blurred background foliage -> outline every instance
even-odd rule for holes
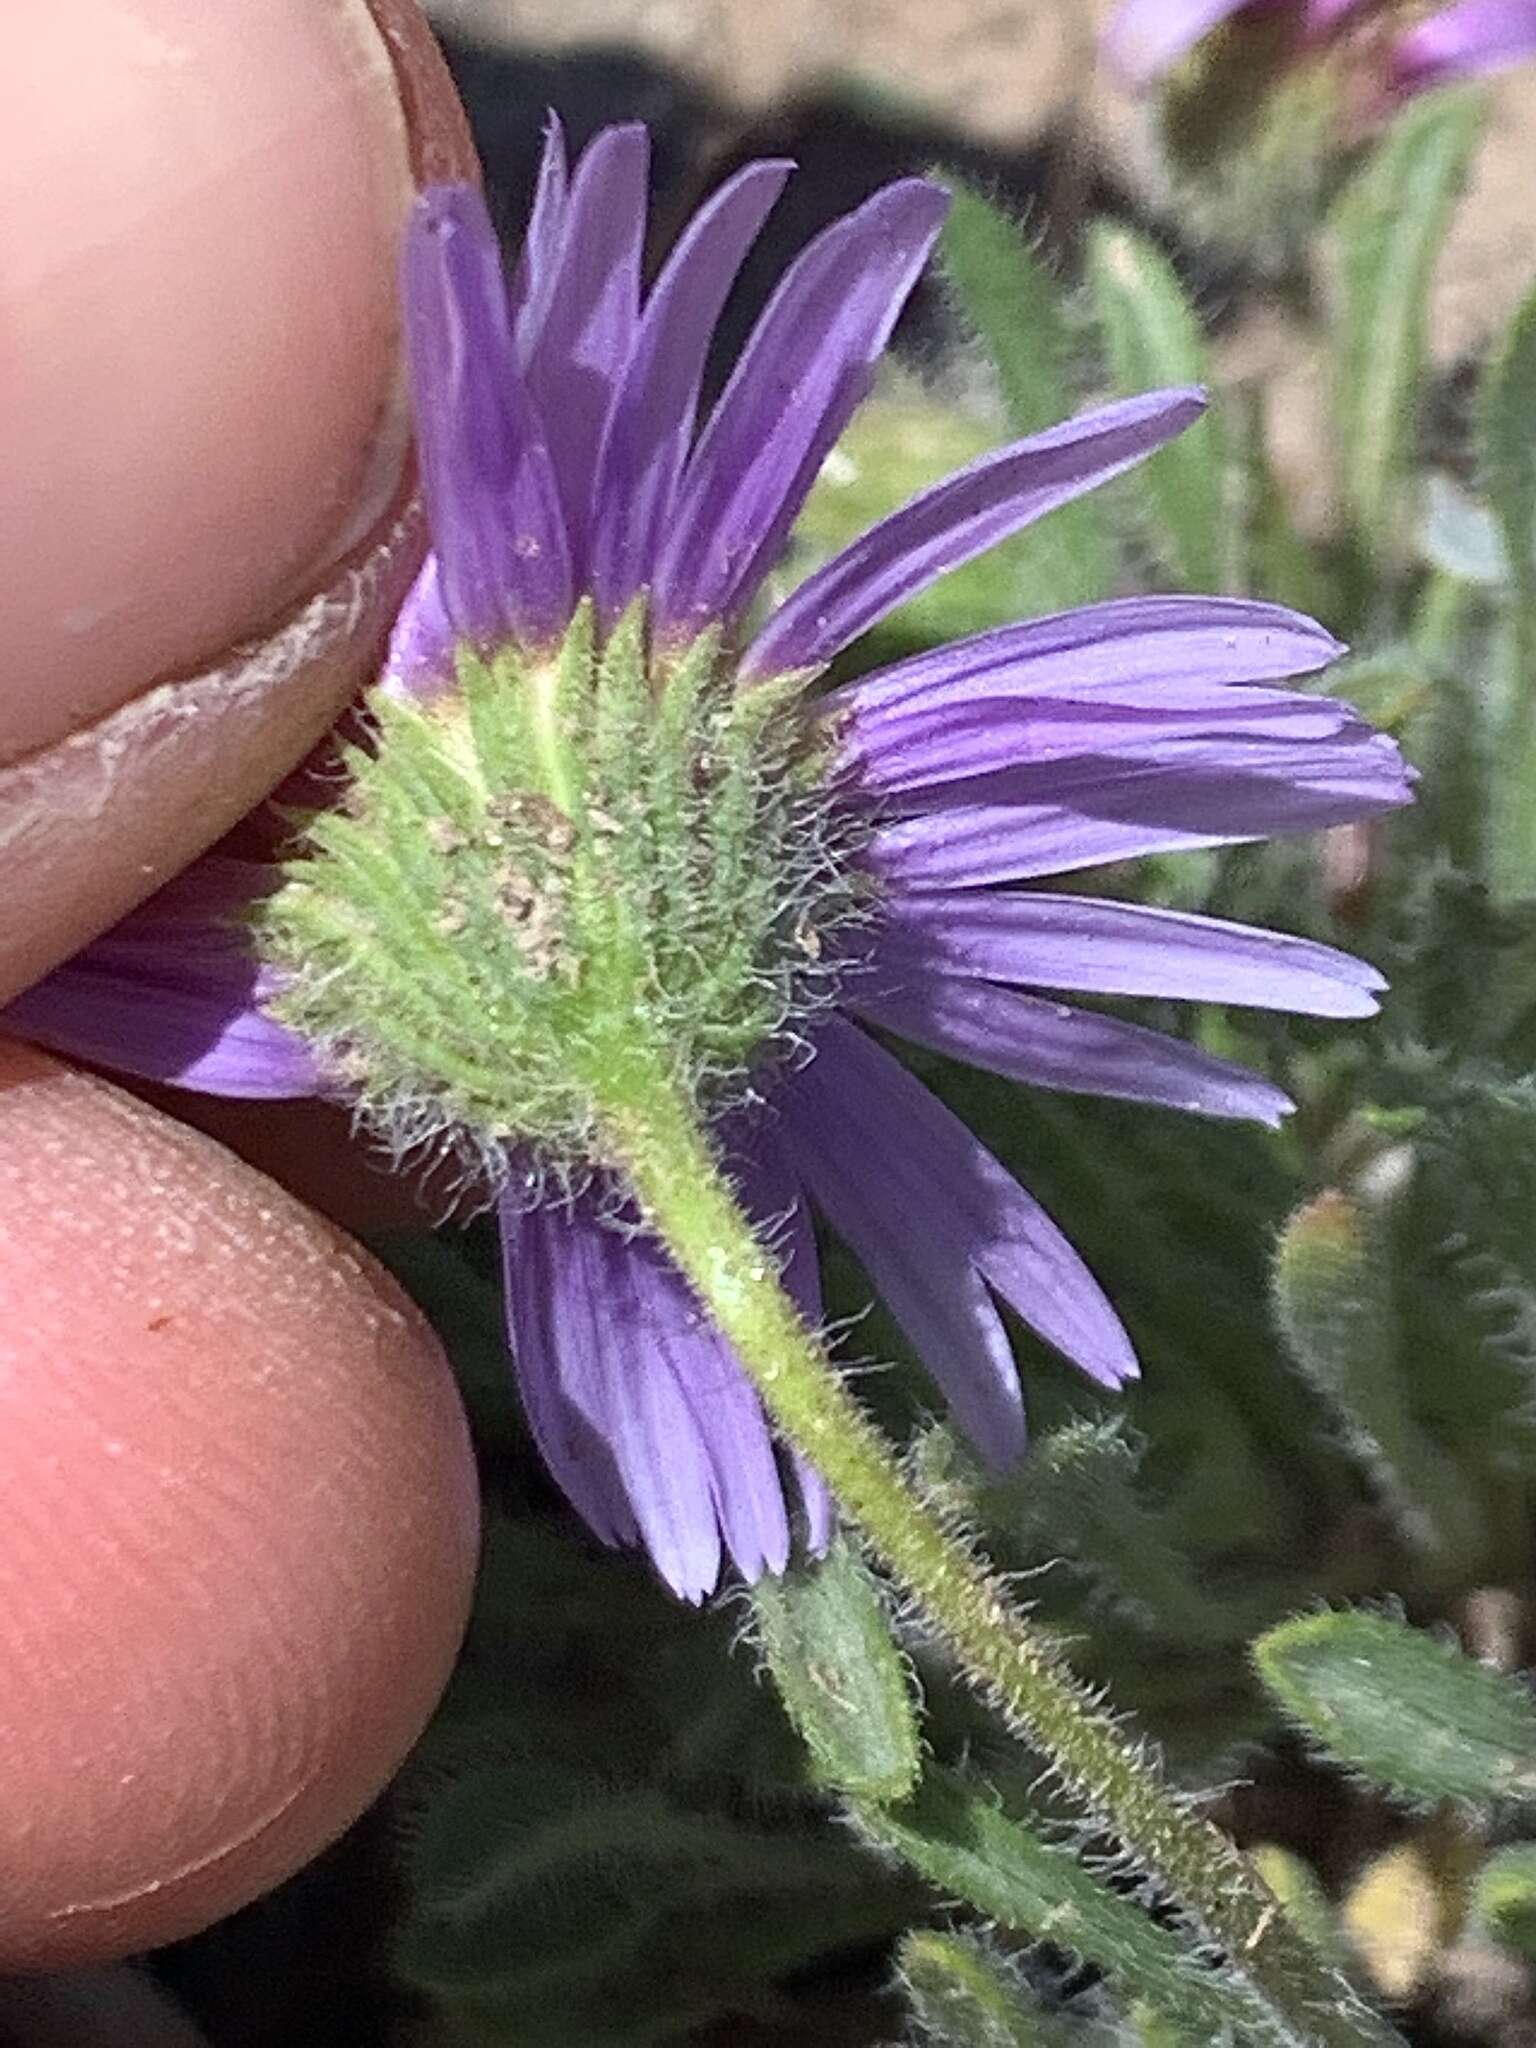
[[[1274,1073],[1300,1105],[1280,1135],[1028,1090],[918,1054],[914,1062],[1061,1220],[1117,1302],[1145,1362],[1142,1385],[1107,1403],[1014,1327],[1036,1436],[1029,1462],[1003,1482],[979,1473],[851,1257],[825,1244],[828,1304],[863,1392],[929,1492],[979,1541],[1190,1792],[1249,1848],[1286,1909],[1411,2041],[1515,2044],[1536,2039],[1536,1707],[1530,1692],[1536,1391],[1536,300],[1488,305],[1482,336],[1448,352],[1443,276],[1506,104],[1469,91],[1425,98],[1286,205],[1284,265],[1261,263],[1166,202],[1178,182],[1129,176],[1135,143],[1068,119],[1076,29],[1010,147],[991,110],[968,123],[917,46],[873,75],[723,95],[719,75],[614,38],[572,51],[509,50],[465,33],[478,0],[458,0],[446,24],[501,219],[515,235],[546,103],[580,140],[600,121],[637,113],[654,123],[662,235],[739,158],[771,144],[806,165],[727,316],[716,378],[788,250],[894,171],[938,167],[957,199],[941,262],[904,323],[901,356],[829,462],[796,536],[789,577],[956,462],[1104,395],[1194,379],[1213,387],[1209,418],[1139,471],[947,580],[856,649],[854,667],[1012,618],[1146,587],[1279,597],[1317,613],[1353,650],[1318,687],[1353,698],[1402,743],[1422,775],[1414,812],[1297,844],[1162,857],[1093,876],[1092,888],[1326,937],[1378,962],[1394,986],[1379,1020],[1346,1028],[1142,1003],[1126,1009]],[[470,1399],[491,1518],[479,1602],[461,1668],[436,1723],[379,1814],[296,1884],[156,1964],[219,2044],[379,2042],[419,2048],[710,2048],[708,2044],[1172,2044],[1276,2040],[1234,1960],[1211,1957],[973,1699],[848,1543],[780,1585],[728,1593],[702,1616],[672,1603],[636,1559],[599,1552],[545,1480],[514,1404],[490,1236],[478,1225],[378,1245],[442,1332]],[[1266,322],[1289,337],[1280,367],[1240,345]],[[1296,454],[1295,376],[1308,383],[1312,439]]]

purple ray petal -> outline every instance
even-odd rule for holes
[[[501,1221],[506,1262],[509,1322],[531,1424],[552,1470],[598,1534],[613,1542],[635,1526],[663,1577],[683,1598],[701,1600],[713,1590],[719,1575],[721,1537],[746,1578],[784,1569],[790,1540],[781,1483],[762,1409],[726,1343],[655,1241],[601,1220],[584,1207],[552,1203],[530,1212],[505,1206]]]
[[[584,580],[590,529],[592,482],[604,422],[635,342],[648,191],[649,137],[643,125],[633,124],[603,129],[581,155],[565,206],[558,255],[527,367],[528,387],[547,432],[578,581]]]
[[[587,1241],[593,1227],[556,1204],[529,1209],[503,1201],[499,1214],[508,1333],[525,1414],[542,1456],[561,1488],[600,1540],[615,1546],[636,1542],[640,1533],[609,1435],[608,1403],[601,1370],[613,1307],[606,1297],[601,1262]],[[695,1537],[695,1581],[710,1573],[709,1538],[715,1526],[711,1507],[706,1532]],[[697,1446],[690,1428],[686,1448],[697,1466]]]
[[[1119,77],[1134,89],[1144,89],[1176,63],[1218,24],[1242,10],[1248,0],[1124,0],[1102,34],[1101,46],[1107,60]]]
[[[1219,800],[1241,805],[1245,794],[1272,778],[1357,791],[1364,812],[1410,799],[1416,777],[1391,738],[1365,723],[1347,706],[1345,725],[1337,732],[1321,739],[1235,736],[1219,725],[1210,733],[1118,748],[1112,752],[1090,749],[1054,760],[1016,762],[998,771],[907,792],[891,808],[904,816],[928,816],[970,805],[1064,805],[1092,816],[1141,815],[1126,807],[1157,791],[1147,815],[1155,821],[1161,819],[1165,783],[1181,789],[1188,778],[1209,790],[1213,814]]]
[[[986,983],[954,981],[939,974],[919,979],[915,960],[909,978],[849,982],[847,1007],[916,1043],[1031,1085],[1146,1103],[1222,1118],[1250,1119],[1275,1126],[1293,1106],[1282,1090],[1248,1070],[1145,1027]]]
[[[468,186],[431,186],[418,197],[408,226],[403,263],[403,301],[415,423],[424,486],[445,607],[458,636],[484,645],[510,635],[534,644],[550,644],[569,622],[573,600],[569,551],[550,451],[516,359],[498,245],[482,197]]]
[[[1060,874],[1161,851],[1184,850],[1314,831],[1402,805],[1411,797],[1411,778],[1392,740],[1363,730],[1320,743],[1188,741],[1144,753],[1024,765],[989,780],[940,786],[927,812],[899,819],[877,831],[868,858],[891,887],[972,887]]]
[[[722,1551],[708,1460],[699,1430],[672,1368],[665,1313],[677,1306],[663,1289],[644,1299],[644,1270],[631,1271],[632,1246],[616,1231],[559,1203],[501,1216],[509,1330],[530,1424],[554,1475],[601,1537],[623,1541],[628,1515],[664,1579],[681,1597],[697,1602],[715,1590]]]
[[[671,534],[653,588],[653,617],[663,638],[688,641],[714,622],[728,623],[743,610],[781,548],[824,458],[868,389],[875,365],[938,233],[948,201],[938,188],[917,179],[896,182],[821,233],[789,267],[754,330],[684,472]]]
[[[1351,14],[1359,11],[1362,6],[1372,4],[1372,0],[1302,0],[1305,27],[1309,35],[1315,38],[1323,38]]]
[[[744,657],[743,673],[763,676],[823,664],[893,609],[943,575],[1054,509],[1128,469],[1192,423],[1205,408],[1203,393],[1188,389],[1146,394],[1098,409],[984,456],[881,521],[810,576],[771,617]]]
[[[887,900],[880,951],[896,984],[940,975],[1112,995],[1159,996],[1341,1017],[1374,1015],[1385,979],[1365,961],[1314,942],[1207,917],[1086,897],[1033,892],[932,891],[895,894]]]
[[[1409,94],[1511,66],[1536,56],[1536,0],[1461,0],[1404,32],[1395,42],[1391,56],[1395,89]]]
[[[0,1026],[50,1049],[127,1074],[217,1096],[273,1100],[326,1094],[326,1080],[306,1044],[261,1010],[262,997],[272,994],[273,980],[257,963],[237,920],[272,884],[272,870],[259,864],[210,855],[0,1011]]]
[[[518,263],[510,286],[509,303],[519,361],[526,372],[543,325],[565,235],[569,179],[563,127],[556,113],[548,115],[535,191]]]
[[[815,1467],[796,1450],[789,1453],[790,1466],[799,1496],[804,1523],[804,1543],[807,1554],[817,1557],[825,1554],[837,1530],[837,1509],[828,1487]]]
[[[590,582],[602,625],[609,626],[652,577],[669,527],[675,493],[693,431],[707,348],[732,282],[793,167],[786,162],[765,161],[749,165],[724,185],[693,219],[667,263],[647,303],[632,353],[613,402],[599,457],[594,499]]]
[[[392,698],[422,698],[434,695],[453,685],[455,635],[444,604],[437,556],[429,553],[413,584],[392,628],[386,658],[377,687]]]
[[[1059,690],[1076,697],[1102,689],[1115,692],[1131,686],[1259,683],[1319,671],[1346,650],[1314,621],[1286,608],[1239,599],[1172,596],[1114,600],[1022,622],[933,649],[864,676],[820,699],[819,712],[834,722],[850,716],[860,728],[978,697],[1047,696]]]
[[[1324,740],[1364,725],[1351,706],[1329,698],[1249,686],[1225,687],[1201,684],[1126,687],[1079,698],[978,698],[866,727],[855,722],[842,736],[842,767],[865,793],[893,796],[946,783],[994,777],[1017,766],[1166,746],[1169,742],[1219,736],[1234,743],[1249,740]]]
[[[770,1432],[759,1399],[728,1344],[694,1305],[693,1298],[668,1262],[653,1253],[638,1292],[664,1292],[668,1300],[656,1320],[670,1314],[694,1316],[672,1345],[674,1369],[710,1460],[712,1497],[727,1552],[749,1584],[766,1573],[782,1573],[789,1559],[790,1533],[782,1480]]]
[[[1042,1210],[955,1116],[888,1054],[852,1026],[832,1017],[818,1027],[817,1057],[782,1083],[774,1098],[794,1167],[836,1229],[855,1251],[945,1393],[961,1425],[989,1461],[1004,1465],[1023,1449],[1024,1416],[1015,1363],[986,1285],[993,1287],[1045,1338],[1092,1376],[1112,1386],[1135,1374],[1135,1357],[1113,1311],[1076,1253]]]
[[[810,1329],[818,1329],[824,1316],[814,1235],[803,1186],[773,1128],[760,1118],[748,1126],[740,1119],[724,1134],[724,1160],[739,1198],[765,1246],[775,1254],[784,1286]]]

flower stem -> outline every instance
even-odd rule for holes
[[[1015,1731],[1049,1758],[1060,1781],[1183,1904],[1199,1928],[1264,1997],[1280,2023],[1279,2039],[1336,2048],[1400,2038],[1365,2009],[1344,1982],[1304,1943],[1235,1845],[1169,1790],[1146,1750],[1127,1740],[1062,1659],[1052,1639],[1013,1606],[1003,1586],[909,1486],[889,1445],[868,1418],[781,1287],[771,1254],[758,1242],[689,1107],[670,1083],[663,1064],[631,1045],[609,1069],[600,1088],[600,1115],[648,1222],[726,1334],[781,1432],[818,1467],[847,1512],[946,1639],[974,1687],[1001,1711]]]

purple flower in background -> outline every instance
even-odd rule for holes
[[[1289,1105],[1272,1083],[1191,1046],[1062,995],[1161,996],[1358,1018],[1376,1008],[1377,973],[1328,947],[1199,917],[1020,885],[1162,850],[1233,844],[1333,825],[1403,803],[1408,775],[1395,748],[1344,704],[1277,686],[1338,652],[1321,627],[1279,607],[1225,598],[1131,598],[1026,621],[899,662],[815,698],[808,684],[844,647],[944,572],[1145,457],[1199,415],[1198,392],[1162,392],[1107,406],[985,456],[888,517],[759,617],[752,611],[820,467],[856,407],[940,227],[944,196],[921,180],[895,183],[825,230],[788,268],[706,421],[696,420],[706,352],[728,289],[789,172],[783,163],[750,164],[698,212],[647,295],[640,290],[647,159],[642,129],[602,132],[571,171],[554,128],[511,290],[482,201],[462,186],[425,192],[409,228],[403,275],[417,430],[435,550],[397,627],[382,690],[407,706],[452,704],[469,660],[510,647],[543,678],[586,599],[603,645],[643,598],[649,662],[664,677],[706,645],[732,705],[775,702],[817,767],[809,802],[863,909],[825,948],[814,930],[764,927],[763,945],[802,946],[817,989],[719,1116],[721,1154],[809,1319],[819,1316],[812,1208],[854,1249],[982,1454],[1002,1466],[1024,1447],[1023,1401],[998,1299],[1104,1386],[1135,1373],[1129,1340],[1090,1273],[1033,1198],[867,1027],[1033,1084],[1273,1124]],[[510,1336],[529,1421],[553,1473],[603,1540],[642,1543],[676,1591],[697,1600],[716,1586],[724,1551],[747,1578],[784,1567],[791,1542],[785,1478],[754,1391],[660,1248],[637,1228],[599,1170],[540,1203],[509,1187],[500,1198]],[[255,1098],[349,1093],[350,1075],[272,1014],[281,984],[229,920],[232,908],[282,886],[279,870],[212,855],[11,1006],[10,1028],[85,1058],[194,1089]],[[811,1546],[826,1541],[831,1509],[814,1473],[795,1471]],[[559,970],[538,959],[537,1000],[566,1000]],[[654,949],[636,1009],[669,970]],[[594,844],[623,825],[593,806]],[[691,991],[718,963],[693,961]]]
[[[1400,91],[1411,93],[1509,67],[1536,56],[1536,0],[1461,0],[1405,31],[1395,40],[1392,53],[1392,80]]]
[[[1300,49],[1316,48],[1364,24],[1391,18],[1391,0],[1123,0],[1104,32],[1104,51],[1115,70],[1134,88],[1145,89],[1187,55],[1206,35],[1233,17],[1288,17],[1294,25]],[[1386,46],[1386,82],[1400,93],[1411,93],[1512,65],[1536,54],[1536,0],[1461,0],[1415,25],[1395,30]]]

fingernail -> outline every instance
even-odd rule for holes
[[[366,680],[425,544],[401,418],[393,334],[397,229],[415,179],[475,175],[473,151],[451,82],[423,19],[409,0],[268,0],[261,9],[206,9],[202,0],[70,0],[51,11],[29,51],[33,84],[47,87],[50,68],[81,56],[88,16],[132,17],[139,70],[194,65],[194,43],[176,43],[176,23],[260,18],[264,35],[287,23],[289,67],[303,59],[348,82],[309,114],[309,175],[325,182],[336,151],[362,181],[353,220],[370,221],[371,249],[350,296],[326,298],[306,331],[338,380],[354,374],[362,319],[342,316],[367,300],[373,307],[373,364],[363,402],[330,394],[326,448],[315,469],[330,499],[275,579],[248,494],[233,473],[210,479],[247,577],[207,583],[212,541],[206,522],[86,539],[86,510],[104,521],[103,498],[150,488],[130,473],[152,456],[112,441],[107,484],[93,477],[87,448],[73,488],[42,489],[38,531],[20,548],[49,439],[60,437],[67,403],[31,427],[19,421],[0,470],[0,858],[28,886],[0,894],[0,1002],[105,928],[259,802],[323,734]],[[55,249],[33,221],[25,244],[54,289],[100,296],[78,220]],[[305,406],[279,381],[246,418],[259,440],[270,416],[291,436],[284,461],[304,469]],[[327,232],[300,224],[283,317],[296,318],[293,296],[313,293]],[[242,84],[228,53],[196,120],[206,156],[217,142],[200,132]],[[266,376],[239,321],[226,325],[236,385]],[[87,387],[114,383],[113,408],[133,408],[132,379],[97,365]],[[293,112],[269,107],[251,127],[270,146]],[[275,532],[305,512],[297,484],[282,496]],[[122,599],[112,621],[90,622],[112,578]],[[340,443],[352,439],[350,491],[334,484]],[[204,395],[220,374],[219,347],[203,357]],[[74,108],[81,122],[94,117],[98,80]],[[18,81],[0,61],[0,115]],[[226,178],[249,175],[252,158],[226,158]],[[59,634],[59,605],[76,606],[73,634]],[[237,254],[221,275],[242,291]],[[0,317],[10,318],[10,283],[0,285]],[[270,486],[274,472],[259,449],[256,471]],[[344,134],[323,134],[326,108]]]
[[[0,62],[0,320],[15,342],[0,389],[0,552],[8,569],[0,603],[0,761],[19,759],[115,708],[155,679],[188,675],[280,619],[377,525],[398,484],[409,437],[399,363],[395,253],[418,162],[443,155],[454,130],[453,96],[404,6],[377,18],[363,0],[265,0],[261,7],[209,7],[206,0],[66,0],[10,24]]]

